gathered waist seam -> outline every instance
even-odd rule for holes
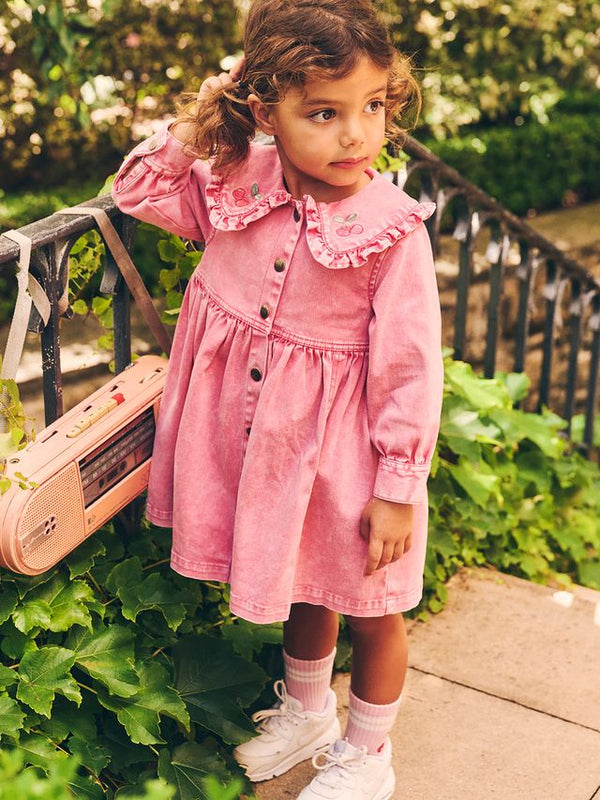
[[[194,282],[210,304],[223,313],[250,328],[268,337],[316,350],[335,352],[341,352],[349,354],[368,354],[369,342],[341,342],[322,340],[297,334],[273,324],[270,332],[242,313],[232,308],[220,297],[212,292],[201,275],[198,271],[193,277]]]

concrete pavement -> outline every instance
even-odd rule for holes
[[[410,664],[398,722],[392,735],[397,783],[396,800],[600,800],[600,593],[579,587],[564,593],[492,571],[480,569],[462,571],[450,581],[448,608],[425,623],[414,623],[409,627]],[[259,800],[293,800],[315,773],[307,761],[280,778],[255,787]],[[348,675],[338,675],[335,680],[342,720],[347,714]]]

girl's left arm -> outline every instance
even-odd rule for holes
[[[370,351],[367,384],[367,399],[369,426],[372,443],[379,453],[379,464],[371,501],[366,505],[361,524],[361,533],[370,543],[366,574],[400,557],[410,546],[412,522],[412,505],[427,501],[427,480],[438,433],[443,389],[443,366],[441,346],[441,316],[434,263],[429,239],[425,226],[421,224],[383,255],[374,282],[372,300],[373,316],[369,328]]]
[[[373,494],[377,497],[399,503],[418,504],[426,500],[426,484],[439,428],[443,386],[443,367],[441,347],[441,316],[434,263],[429,239],[424,223],[420,225],[388,251],[376,277],[372,300],[374,314],[369,327],[370,352],[367,385],[368,416],[371,439],[379,454],[379,466]]]

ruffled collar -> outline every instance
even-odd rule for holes
[[[302,201],[307,221],[306,232],[308,246],[314,258],[323,266],[332,269],[363,266],[372,254],[381,252],[394,244],[434,213],[434,203],[419,203],[377,172],[369,168],[370,182],[357,193],[343,200],[330,203],[317,202],[308,194]],[[240,230],[269,214],[273,209],[286,204],[295,207],[299,204],[285,188],[280,160],[274,146],[252,144],[249,156],[237,173],[226,181],[216,175],[206,186],[206,197],[211,224],[217,229],[225,231]]]

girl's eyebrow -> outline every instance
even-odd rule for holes
[[[340,103],[340,101],[333,100],[330,98],[303,98],[302,105],[309,106],[333,106]],[[365,94],[365,99],[371,96],[387,91],[387,85],[386,85],[370,91]]]

